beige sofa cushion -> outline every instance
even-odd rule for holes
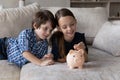
[[[119,57],[115,57],[105,52],[98,49],[97,49],[90,47],[89,48],[89,52],[88,57],[89,55],[88,60],[90,60],[86,63],[84,65],[83,69],[79,70],[81,69],[69,69],[69,68],[66,63],[55,63],[54,65],[46,66],[41,67],[33,64],[31,63],[24,65],[21,71],[21,73],[20,80],[119,80],[120,78],[120,59]]]
[[[20,67],[19,69],[16,65],[8,63],[7,60],[0,60],[0,80],[19,80],[20,76],[20,70],[21,72]]]
[[[19,8],[14,8],[4,9],[0,11],[0,37],[16,36],[21,30],[27,27],[31,27],[31,21],[34,14],[36,12],[39,10],[39,5],[36,3],[32,3],[34,4],[31,4],[27,6]]]
[[[99,31],[95,38],[93,43],[93,47],[100,49],[112,54],[114,56],[120,56],[120,24],[114,24],[111,22],[106,22]]]

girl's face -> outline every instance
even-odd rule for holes
[[[50,34],[53,28],[52,29],[52,25],[50,21],[48,21],[44,24],[41,24],[39,28],[36,28],[34,23],[35,32],[37,36],[37,38],[38,40],[42,39],[42,40],[47,38]]]
[[[60,30],[61,31],[63,32],[65,40],[67,41],[71,41],[74,37],[74,35],[76,31],[76,20],[71,16],[64,16],[66,17],[61,17],[58,22]]]

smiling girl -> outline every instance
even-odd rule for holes
[[[82,42],[83,42],[85,46],[85,50],[87,54],[88,53],[88,50],[85,39],[85,36],[84,35],[86,34],[82,33],[76,32],[76,27],[77,21],[74,15],[69,9],[63,8],[59,10],[58,10],[55,15],[56,22],[58,27],[57,26],[58,31],[54,32],[51,37],[50,40],[50,41],[52,48],[51,52],[54,56],[54,60],[61,62],[65,62],[66,60],[66,56],[68,53],[70,49],[75,49],[74,46],[79,43]],[[86,53],[85,55],[85,59],[87,62],[87,55]]]

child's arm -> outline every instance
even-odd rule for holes
[[[40,66],[44,66],[48,65],[53,64],[53,61],[51,60],[46,60],[48,59],[44,60],[40,59],[35,56],[28,51],[24,51],[26,52],[23,52],[23,57],[24,57],[32,63],[33,63]]]
[[[85,62],[89,61],[88,60],[88,56],[87,52],[85,48],[85,46],[83,42],[81,42],[79,43],[74,45],[74,48],[75,50],[84,49]]]
[[[53,54],[52,53],[48,53],[45,55],[44,56],[42,59],[52,59],[53,61]]]

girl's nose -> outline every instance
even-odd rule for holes
[[[69,25],[67,29],[70,30],[71,30],[71,27]]]

